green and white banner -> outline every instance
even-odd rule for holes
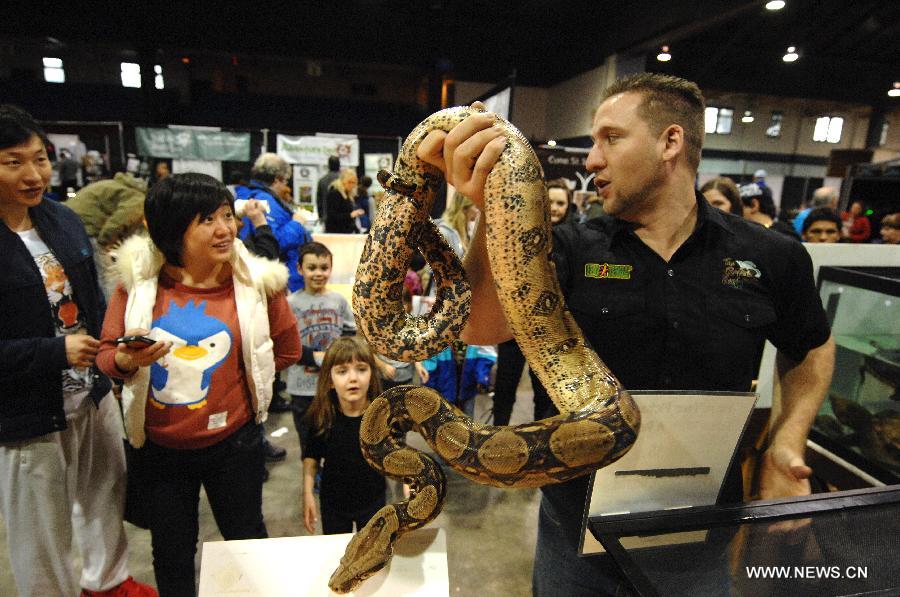
[[[277,154],[289,163],[311,165],[326,166],[330,156],[339,156],[342,167],[355,167],[359,165],[359,140],[354,136],[290,136],[278,134],[277,139]]]
[[[250,161],[250,134],[186,129],[155,128],[135,127],[139,155],[170,158],[221,161]]]

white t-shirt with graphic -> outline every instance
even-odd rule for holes
[[[62,265],[41,238],[35,228],[25,231],[17,232],[32,256],[41,274],[48,297],[55,326],[57,337],[75,334],[88,334],[85,321],[75,301],[72,288]],[[92,386],[92,373],[90,367],[73,367],[62,371],[62,386],[64,401],[64,412],[68,416],[77,410],[88,395]]]

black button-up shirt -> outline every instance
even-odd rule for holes
[[[800,243],[756,224],[714,209],[698,194],[697,228],[667,262],[641,241],[627,222],[608,217],[595,219],[582,226],[557,226],[554,230],[554,259],[566,302],[590,343],[626,388],[653,390],[748,391],[757,373],[762,346],[766,338],[795,362],[803,359],[809,350],[823,344],[829,336],[827,321],[813,280],[811,259]]]
[[[824,344],[831,333],[813,280],[811,257],[799,242],[757,224],[716,210],[697,192],[698,213],[696,229],[667,262],[641,241],[629,223],[607,216],[579,225],[555,226],[553,256],[566,303],[594,349],[628,390],[748,391],[757,373],[762,346],[766,338],[788,357],[799,363],[810,350]],[[542,488],[574,549],[578,545],[587,489],[587,476]],[[729,482],[724,500],[740,501],[740,487]]]

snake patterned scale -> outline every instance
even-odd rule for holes
[[[429,388],[402,386],[387,391],[371,403],[361,423],[360,442],[365,460],[384,475],[411,485],[411,498],[383,507],[351,540],[328,586],[339,594],[348,592],[389,563],[397,536],[426,524],[440,513],[447,485],[441,466],[428,455],[405,445],[405,433],[416,430],[452,469],[478,483],[510,488],[535,487],[569,480],[612,463],[626,453],[637,438],[641,415],[629,394],[592,350],[566,307],[550,261],[551,237],[546,190],[539,161],[524,136],[508,122],[498,118],[507,138],[506,147],[489,175],[484,189],[488,256],[504,315],[529,364],[541,380],[561,415],[516,426],[499,427],[477,424]],[[418,145],[433,130],[449,131],[474,111],[469,108],[451,108],[433,114],[417,126],[404,142],[393,173],[379,172],[379,180],[387,189],[363,251],[354,287],[353,304],[359,329],[378,352],[399,360],[420,360],[440,351],[456,338],[465,325],[472,296],[461,263],[429,218],[437,190],[443,182],[442,172],[417,158]],[[414,317],[405,313],[401,300],[403,279],[416,250],[423,254],[434,272],[437,299],[429,315]]]

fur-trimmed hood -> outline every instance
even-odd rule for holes
[[[268,299],[286,287],[288,272],[283,264],[252,255],[240,240],[235,239],[230,260],[233,272],[235,303],[241,335],[240,351],[257,423],[265,422],[275,376],[275,364],[268,317]],[[128,239],[119,247],[115,268],[128,296],[124,315],[125,329],[136,328],[152,329],[152,313],[158,290],[158,275],[165,262],[164,257],[148,237],[139,236]],[[141,367],[123,384],[122,401],[126,433],[131,444],[138,449],[145,441],[145,412],[150,384],[150,367]]]
[[[136,235],[125,240],[114,252],[114,263],[112,267],[112,273],[116,283],[121,283],[129,294],[138,281],[157,277],[165,262],[164,256],[148,236]],[[242,242],[235,238],[230,261],[235,276],[245,283],[264,290],[266,296],[271,297],[286,288],[288,277],[288,270],[283,263],[254,255],[248,251]]]

